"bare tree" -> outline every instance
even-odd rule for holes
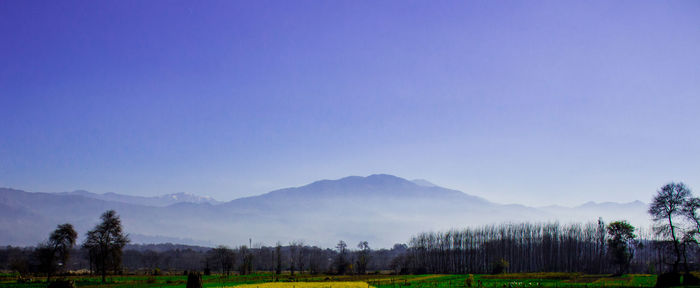
[[[298,240],[290,243],[290,254],[292,255],[290,260],[293,262],[292,267],[296,267],[301,275],[302,272],[303,274],[306,252],[303,240]]]
[[[156,252],[152,250],[148,250],[143,253],[142,254],[142,262],[144,266],[150,270],[150,274],[154,272],[158,265],[159,259],[159,254]]]
[[[681,213],[690,223],[691,228],[688,230],[688,234],[696,244],[699,242],[696,237],[700,236],[700,215],[698,214],[698,210],[700,207],[700,198],[694,197],[690,197],[684,204],[681,209]]]
[[[658,191],[651,204],[648,212],[652,217],[655,222],[654,230],[657,235],[662,235],[670,238],[674,248],[675,260],[673,264],[673,272],[677,274],[682,255],[681,244],[678,234],[680,229],[677,217],[682,215],[683,208],[691,197],[691,191],[682,183],[669,183],[664,186]]]
[[[341,275],[346,273],[347,272],[348,264],[349,266],[348,259],[347,244],[342,240],[340,240],[336,247],[338,253],[337,254],[334,265],[336,269],[336,272]]]
[[[357,247],[359,250],[357,253],[356,267],[358,274],[366,274],[367,267],[370,259],[370,253],[371,251],[367,241],[362,241],[358,243]]]
[[[277,242],[275,249],[275,255],[276,259],[275,268],[275,274],[280,275],[282,271],[282,258],[281,253],[282,255],[281,248],[281,243],[279,242]]]
[[[247,246],[243,245],[238,250],[238,255],[239,253],[241,259],[241,263],[239,267],[239,272],[241,275],[245,275],[250,274],[253,272],[253,258],[254,260],[253,254]]]
[[[296,261],[295,260],[295,259],[297,252],[297,246],[293,243],[289,243],[289,256],[290,272],[293,277],[294,275],[296,266],[295,268]]]
[[[213,253],[216,258],[216,260],[219,265],[222,274],[229,275],[233,269],[235,265],[235,252],[231,249],[224,245],[220,245],[213,249]]]
[[[309,253],[309,263],[308,267],[311,274],[317,274],[327,270],[328,258],[325,254],[325,251],[318,247],[313,247],[309,248],[308,255]]]

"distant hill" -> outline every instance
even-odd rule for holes
[[[553,206],[541,207],[539,209],[553,215],[556,215],[560,221],[574,221],[595,215],[609,221],[622,220],[626,220],[630,221],[638,227],[648,228],[651,223],[650,216],[647,214],[648,204],[640,201],[634,201],[625,203],[609,202],[603,202],[599,203],[591,201],[582,205],[573,207]]]
[[[197,200],[176,202],[169,205],[163,197],[138,197],[113,194],[97,194],[81,191],[66,193],[34,193],[4,188],[0,189],[0,245],[33,245],[45,239],[56,225],[65,222],[73,223],[81,235],[96,224],[101,213],[109,209],[115,209],[121,215],[125,228],[135,243],[152,243],[167,242],[205,246],[212,246],[220,244],[239,245],[246,243],[252,238],[254,242],[272,245],[278,241],[285,243],[294,240],[303,240],[308,244],[333,247],[340,239],[352,244],[364,240],[369,241],[374,248],[390,247],[395,243],[407,242],[411,235],[422,232],[505,222],[541,221],[579,222],[595,221],[601,216],[607,221],[625,219],[636,225],[647,226],[646,206],[643,202],[621,203],[589,203],[573,208],[554,206],[537,208],[520,205],[502,205],[455,190],[444,188],[426,181],[410,181],[396,176],[380,174],[364,177],[354,176],[333,180],[320,180],[304,186],[277,190],[257,196],[242,198],[223,203]]]
[[[196,203],[200,204],[204,203],[213,204],[220,204],[220,202],[211,197],[194,195],[182,192],[152,197],[147,197],[126,195],[110,192],[102,194],[93,193],[82,190],[75,190],[77,191],[58,193],[64,195],[73,195],[82,196],[88,198],[125,203],[149,206],[157,206],[161,207],[179,203]]]
[[[123,248],[126,250],[131,250],[143,252],[144,251],[149,251],[162,252],[174,250],[191,250],[199,252],[205,252],[210,250],[212,248],[207,247],[192,245],[188,245],[168,243],[160,243],[158,244],[128,244]]]
[[[434,187],[438,185],[432,184],[434,183],[428,181],[424,179],[416,179],[412,180],[412,182],[420,186],[430,187]]]

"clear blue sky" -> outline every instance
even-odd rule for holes
[[[700,194],[700,1],[173,1],[0,1],[0,186],[36,191],[70,191],[75,189],[141,195],[187,192],[228,200],[319,180],[377,173],[424,179],[498,202],[537,205],[560,204],[571,205],[589,201],[649,201],[656,189],[668,181],[683,181]]]

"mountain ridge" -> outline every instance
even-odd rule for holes
[[[114,208],[121,216],[126,230],[144,244],[162,239],[182,241],[186,244],[212,243],[233,245],[246,243],[249,238],[268,243],[300,240],[325,247],[332,247],[340,239],[350,242],[369,241],[379,247],[388,247],[407,240],[412,235],[421,231],[449,229],[506,222],[540,221],[584,222],[597,220],[599,216],[611,221],[624,217],[634,223],[647,224],[646,207],[640,202],[634,205],[610,204],[615,208],[581,205],[576,208],[539,208],[516,204],[499,204],[459,191],[436,186],[419,185],[413,181],[387,174],[375,174],[364,177],[352,176],[334,180],[319,180],[306,185],[275,190],[267,193],[215,204],[180,202],[165,206],[147,206],[148,202],[130,203],[90,198],[102,194],[25,192],[21,190],[0,188],[0,207],[12,212],[0,213],[0,245],[31,245],[43,240],[58,223],[72,222],[81,235],[96,224],[101,213]]]
[[[143,204],[151,206],[158,206],[160,207],[172,205],[178,203],[199,203],[219,204],[223,202],[217,200],[212,197],[207,196],[203,196],[182,192],[166,194],[155,196],[139,196],[115,193],[113,192],[99,193],[95,193],[83,190],[77,190],[69,192],[60,192],[55,194],[70,195],[76,195],[100,200],[111,201],[134,204]]]

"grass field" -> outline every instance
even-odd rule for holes
[[[471,287],[581,287],[593,288],[604,287],[654,287],[656,280],[656,275],[631,274],[614,277],[610,275],[588,275],[577,273],[528,273],[489,275],[371,275],[349,275],[345,276],[323,275],[305,275],[293,277],[289,275],[284,275],[277,280],[271,273],[260,273],[252,275],[236,276],[225,276],[221,275],[203,276],[204,287],[221,287],[266,288],[274,287],[289,288],[363,288],[367,287],[384,288],[410,287],[415,288],[440,288],[467,287],[471,280]],[[74,281],[77,287],[108,287],[115,288],[138,287],[185,287],[187,276],[116,276],[107,278],[108,282],[102,285],[100,277],[92,276],[73,276],[66,278]],[[18,283],[17,275],[11,274],[0,274],[0,287],[21,288],[46,287],[45,278],[35,278],[31,283]]]
[[[232,286],[239,288],[362,288],[373,287],[364,282],[357,282],[359,281],[352,282],[348,281],[346,282],[342,282],[306,282],[284,283],[272,283],[250,284],[246,284],[238,286]]]
[[[656,280],[656,275],[624,275],[617,277],[613,277],[609,275],[583,275],[575,273],[529,273],[516,275],[509,274],[497,275],[473,275],[471,287],[476,287],[583,287],[654,287]],[[375,282],[368,282],[379,288],[386,287],[394,287],[402,285],[414,287],[468,287],[468,275],[431,275],[436,277],[425,279],[407,280],[406,283],[398,283]]]

